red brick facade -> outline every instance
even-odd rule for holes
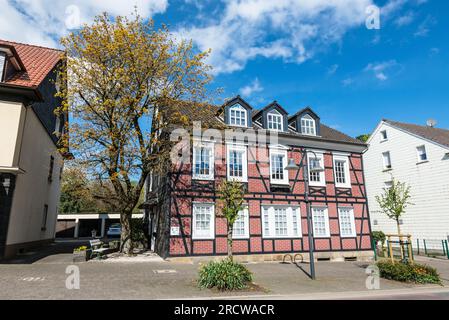
[[[256,151],[254,147],[249,147],[248,154],[248,181],[245,201],[249,209],[249,239],[234,240],[234,254],[266,254],[308,252],[308,234],[306,205],[304,201],[305,197],[305,184],[302,171],[289,173],[291,191],[273,191],[270,186],[268,154],[265,160],[252,160],[250,155]],[[370,225],[363,171],[362,156],[358,153],[349,153],[349,167],[352,187],[348,189],[336,188],[333,164],[333,150],[322,150],[324,154],[324,159],[326,187],[310,187],[310,198],[312,206],[328,207],[330,238],[315,238],[315,251],[320,252],[351,251],[362,251],[371,250]],[[216,190],[221,181],[227,177],[225,161],[215,165],[215,179],[211,181],[192,180],[192,166],[184,164],[173,171],[171,178],[171,191],[170,202],[171,212],[170,227],[180,227],[180,236],[169,235],[169,257],[224,255],[227,251],[226,233],[227,235],[226,219],[216,216],[215,220],[215,240],[192,240],[192,210],[194,202],[215,203],[215,214],[219,214],[220,209],[217,200]],[[302,234],[301,238],[264,239],[261,213],[263,205],[271,204],[300,206]],[[338,211],[339,207],[351,207],[354,211],[356,237],[350,238],[341,238]],[[294,158],[297,164],[302,162],[303,149],[295,147],[288,151],[288,158]],[[224,145],[215,145],[215,158],[225,160],[225,150]]]

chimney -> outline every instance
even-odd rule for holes
[[[427,123],[426,123],[428,127],[433,128],[436,126],[437,122],[437,121],[433,119],[431,119],[427,120]]]

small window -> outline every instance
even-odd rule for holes
[[[240,105],[235,105],[229,109],[230,116],[229,120],[229,124],[231,125],[245,127],[247,126],[247,110]]]
[[[215,239],[215,225],[214,204],[194,204],[193,209],[193,222],[192,235],[193,239]]]
[[[386,130],[380,132],[381,136],[381,141],[385,141],[388,140],[388,135]]]
[[[389,188],[390,190],[393,186],[393,181],[386,181],[384,184],[384,188],[388,190]]]
[[[324,171],[318,172],[312,172],[313,170],[312,169],[320,167],[320,168],[324,168],[324,155],[321,153],[316,153],[316,155],[312,153],[308,153],[309,175],[309,182],[311,186],[325,186],[325,173]]]
[[[267,127],[269,130],[282,131],[283,131],[283,116],[278,112],[274,110],[267,115]]]
[[[346,156],[334,156],[334,166],[335,182],[337,187],[346,188],[350,188],[351,186],[349,170],[349,158]]]
[[[302,236],[301,223],[301,218],[300,211],[299,207],[279,206],[275,205],[273,206],[263,206],[262,210],[264,215],[262,216],[263,222],[263,238],[299,238]]]
[[[195,143],[193,150],[193,178],[200,180],[214,180],[214,147],[212,143]]]
[[[240,211],[237,219],[234,224],[233,229],[233,238],[238,239],[248,239],[249,237],[249,213],[248,208],[243,209],[245,210]]]
[[[392,169],[391,157],[390,152],[385,152],[382,154],[383,158],[383,164],[384,170],[388,170]]]
[[[341,237],[356,237],[354,212],[352,208],[340,208],[338,209],[339,215],[340,233]]]
[[[428,160],[426,149],[426,147],[424,146],[419,146],[418,148],[417,146],[418,162],[424,162]]]
[[[330,237],[329,221],[328,212],[327,208],[312,208],[312,213],[313,227],[314,237],[317,238],[326,238]]]
[[[46,231],[47,227],[48,211],[49,208],[47,204],[46,206],[45,204],[43,214],[41,227],[41,231]]]
[[[231,180],[243,182],[247,182],[247,146],[228,146],[228,155],[227,159],[228,159],[227,163],[228,167],[228,180]]]
[[[48,178],[48,182],[51,183],[53,179],[54,163],[55,158],[52,155],[50,158],[49,173]]]
[[[301,118],[301,133],[305,135],[309,135],[314,136],[316,135],[316,126],[315,121],[311,116],[307,115],[305,115],[305,116]]]
[[[289,176],[288,171],[284,170],[287,166],[287,150],[270,150],[270,179],[272,184],[289,184]]]

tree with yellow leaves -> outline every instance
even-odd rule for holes
[[[121,253],[132,254],[133,246],[131,239],[131,215],[137,205],[147,178],[152,171],[163,170],[169,163],[171,145],[168,139],[160,139],[158,134],[171,124],[187,122],[176,110],[176,104],[181,101],[199,102],[206,97],[206,86],[211,80],[209,74],[210,68],[205,62],[208,52],[196,53],[191,41],[177,40],[165,26],[157,29],[151,20],[146,22],[137,13],[131,18],[119,16],[113,19],[106,13],[95,18],[94,22],[69,35],[61,40],[66,52],[63,67],[58,71],[59,95],[65,100],[57,112],[70,114],[71,124],[65,135],[61,136],[61,144],[63,149],[69,145],[80,163],[88,166],[92,175],[108,181],[113,187],[114,197],[119,200],[122,226],[121,245]]]

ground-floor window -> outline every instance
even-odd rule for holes
[[[249,238],[249,213],[248,208],[243,209],[245,210],[240,211],[237,219],[234,224],[233,229],[233,238],[238,239],[245,239]]]
[[[313,230],[315,239],[316,238],[326,238],[330,237],[328,209],[324,207],[316,207],[312,208]]]
[[[341,237],[354,237],[356,236],[355,225],[354,212],[352,208],[340,207],[342,208],[338,208],[339,215],[340,233]]]
[[[205,204],[197,203],[193,205],[193,212],[192,235],[192,239],[215,239],[215,227],[214,229],[215,221],[215,208],[214,204]]]
[[[300,211],[299,207],[281,206],[275,205],[270,206],[263,206],[262,210],[263,238],[298,238],[302,236],[301,225],[301,218]]]

